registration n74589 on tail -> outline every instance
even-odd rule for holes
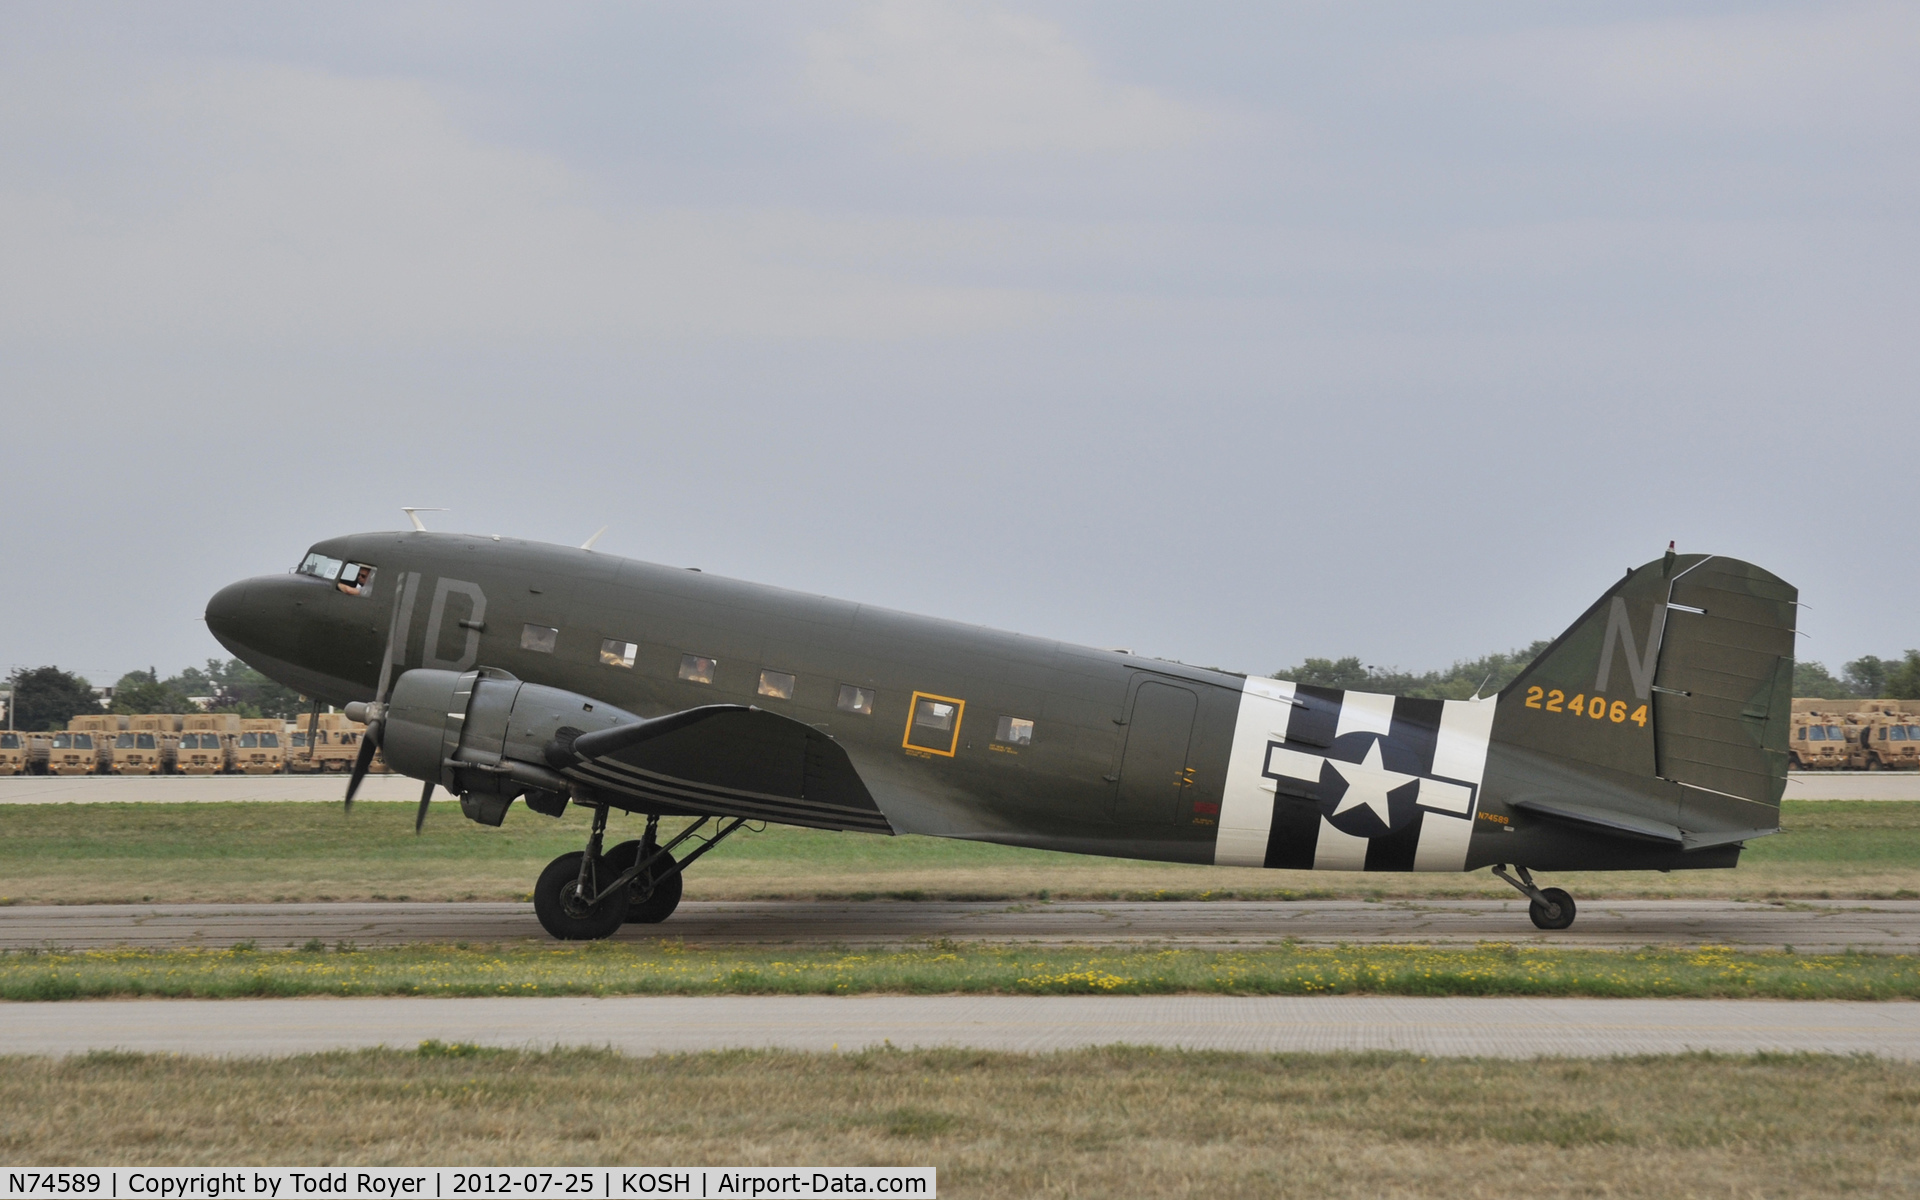
[[[910,833],[1148,860],[1337,871],[1494,871],[1530,898],[1534,923],[1562,929],[1575,917],[1571,896],[1535,884],[1531,871],[1731,868],[1747,840],[1777,831],[1787,758],[1796,589],[1754,565],[1721,556],[1668,554],[1621,577],[1519,677],[1493,698],[1445,702],[1296,685],[995,631],[554,545],[431,531],[350,535],[318,543],[292,572],[232,584],[210,600],[206,621],[224,646],[268,676],[369,722],[348,802],[377,746],[393,769],[423,781],[422,818],[436,786],[457,795],[468,818],[497,826],[514,800],[555,817],[571,802],[593,812],[588,846],[549,864],[533,892],[542,925],[557,938],[605,937],[627,921],[663,921],[678,903],[684,869],[750,820],[884,835]],[[641,837],[607,845],[608,816],[618,810],[646,817]],[[662,844],[661,816],[704,818]]]

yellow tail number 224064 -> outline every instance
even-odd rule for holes
[[[1647,704],[1643,703],[1629,711],[1628,701],[1620,700],[1609,701],[1602,695],[1575,694],[1570,700],[1562,690],[1530,686],[1526,692],[1525,707],[1558,714],[1588,717],[1593,720],[1605,720],[1615,724],[1623,724],[1629,721],[1641,727],[1646,725],[1649,716]]]

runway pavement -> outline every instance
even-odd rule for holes
[[[340,774],[198,777],[172,776],[150,777],[0,777],[0,805],[21,804],[137,802],[142,803],[246,801],[338,802],[344,792],[345,778]],[[1786,799],[1807,800],[1851,799],[1920,801],[1920,772],[1806,772],[1790,774],[1785,793]],[[373,801],[417,802],[420,783],[400,775],[373,776],[366,779],[358,798]]]
[[[1534,929],[1518,896],[1512,901],[1301,902],[993,903],[911,902],[685,902],[669,921],[659,926],[629,925],[616,940],[639,943],[668,937],[703,944],[898,945],[927,940],[1107,944],[1155,943],[1199,947],[1258,944],[1292,938],[1305,943],[1472,943],[1487,941],[1593,948],[1719,945],[1826,952],[1854,949],[1884,953],[1920,953],[1920,901],[1851,901],[1770,903],[1688,900],[1589,901],[1581,905],[1575,927],[1554,933]],[[184,904],[0,907],[0,948],[144,946],[224,946],[250,940],[265,948],[302,944],[312,939],[372,946],[424,941],[492,943],[544,938],[528,903],[335,903],[331,904]]]
[[[901,997],[726,996],[498,999],[327,998],[193,1001],[95,1001],[9,1004],[0,1009],[0,1053],[64,1055],[103,1050],[242,1056],[265,1056],[382,1046],[410,1049],[426,1038],[502,1047],[605,1046],[633,1054],[767,1047],[814,1051],[951,1046],[1030,1052],[1119,1043],[1231,1051],[1400,1050],[1432,1055],[1522,1058],[1542,1055],[1590,1057],[1694,1051],[1871,1054],[1907,1061],[1920,1060],[1920,1002],[1894,1002],[1351,997]]]

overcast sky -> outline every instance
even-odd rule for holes
[[[1318,654],[1420,670],[1556,634],[1626,568],[1678,546],[1752,559],[1801,587],[1804,657],[1839,662],[1920,644],[1920,458],[1919,7],[1845,4],[541,4],[33,4],[0,5],[0,385],[7,442],[0,661],[78,669],[100,683],[149,664],[167,673],[220,652],[198,617],[218,585],[288,567],[321,536],[404,525],[400,505],[447,506],[433,527],[577,543],[605,524],[600,550],[1032,633],[1260,673]]]

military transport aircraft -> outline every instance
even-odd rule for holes
[[[1511,684],[1494,697],[1443,701],[1327,689],[1011,634],[555,545],[418,530],[345,536],[317,543],[292,571],[229,585],[209,601],[206,622],[224,646],[266,675],[368,723],[346,792],[349,805],[377,746],[392,769],[423,781],[420,820],[437,786],[457,796],[467,818],[497,827],[515,798],[552,817],[574,802],[593,814],[587,847],[549,863],[533,891],[539,920],[556,939],[604,938],[626,921],[663,921],[679,902],[685,868],[750,821],[879,834],[910,833],[1150,860],[1313,870],[1493,872],[1528,897],[1536,926],[1565,929],[1576,914],[1569,894],[1536,885],[1530,871],[1732,868],[1746,841],[1776,831],[1786,768],[1797,590],[1760,568],[1726,557],[1673,553],[1629,571]],[[606,846],[608,816],[616,809],[646,817],[642,837]],[[663,844],[661,816],[698,818]]]

